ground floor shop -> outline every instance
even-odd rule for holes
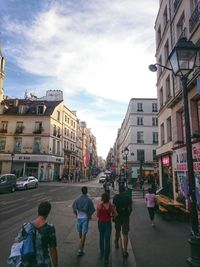
[[[174,168],[175,186],[176,198],[180,201],[184,203],[187,209],[188,208],[189,210],[189,181],[187,163],[187,156],[186,147],[180,147],[182,148],[175,149],[174,152],[173,158]],[[196,143],[192,145],[193,163],[194,168],[195,184],[195,189],[196,193],[197,205],[200,212],[200,143]]]
[[[63,157],[58,157],[51,155],[43,155],[21,154],[15,154],[13,158],[8,154],[1,154],[0,157],[0,172],[3,173],[14,173],[18,177],[26,175],[32,175],[38,178],[39,181],[55,181],[60,179],[62,175],[63,171],[63,167],[64,161]]]

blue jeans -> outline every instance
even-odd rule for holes
[[[100,247],[100,252],[101,254],[104,258],[104,260],[108,260],[109,259],[110,249],[110,241],[112,229],[112,223],[110,222],[98,222],[98,226],[100,237],[99,243]]]

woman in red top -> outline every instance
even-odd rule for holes
[[[99,242],[100,248],[100,252],[101,256],[104,260],[104,264],[108,264],[109,257],[110,251],[110,240],[112,229],[112,218],[115,217],[116,217],[117,213],[114,205],[110,203],[110,198],[108,194],[107,193],[103,193],[101,197],[101,203],[97,205],[98,228],[99,230],[100,238]]]

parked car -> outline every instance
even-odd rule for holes
[[[7,191],[14,192],[16,188],[16,176],[13,174],[3,174],[1,175],[0,176],[0,191],[2,192]]]
[[[107,176],[104,174],[102,174],[99,178],[99,183],[104,183],[106,179]]]
[[[17,180],[16,185],[16,189],[22,189],[37,188],[38,186],[38,179],[36,177],[32,176],[21,176],[23,177],[19,177]]]

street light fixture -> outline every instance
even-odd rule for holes
[[[178,40],[176,45],[173,49],[168,58],[171,65],[172,69],[161,65],[157,63],[149,66],[150,71],[156,71],[157,69],[156,65],[157,65],[172,71],[174,75],[179,77],[182,83],[183,103],[184,110],[185,128],[186,145],[187,153],[187,166],[189,182],[189,190],[190,208],[190,212],[191,230],[189,242],[191,246],[191,256],[187,260],[188,266],[200,266],[200,236],[197,210],[196,191],[194,171],[192,152],[191,134],[190,125],[190,120],[188,104],[188,90],[187,86],[188,80],[188,75],[195,69],[196,65],[197,53],[199,52],[199,48],[189,41],[185,37]]]

